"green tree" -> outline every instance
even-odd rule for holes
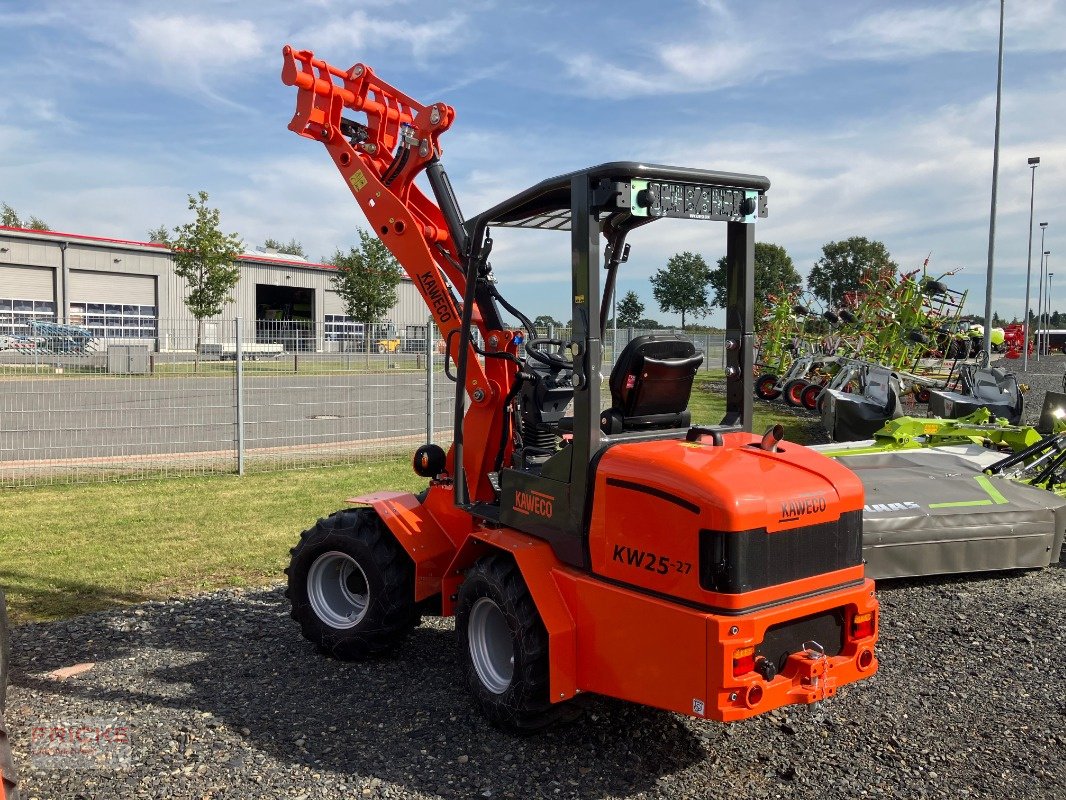
[[[645,308],[644,304],[640,301],[639,296],[633,291],[628,291],[619,303],[617,309],[618,323],[624,327],[634,327],[644,312]]]
[[[240,279],[240,269],[235,260],[244,247],[239,235],[222,233],[220,229],[220,211],[207,205],[208,195],[204,190],[195,195],[188,195],[188,210],[195,212],[195,221],[175,227],[173,239],[164,242],[173,250],[174,272],[186,281],[188,292],[184,301],[197,322],[195,362],[194,369],[198,371],[202,341],[203,319],[220,315],[225,303],[232,300],[231,293]]]
[[[656,320],[648,318],[639,318],[633,327],[639,330],[653,330],[662,328],[662,325]]]
[[[325,262],[337,266],[337,270],[331,277],[331,282],[344,303],[347,316],[361,322],[378,322],[396,302],[398,286],[403,274],[399,264],[385,245],[376,237],[361,229],[358,232],[359,246],[350,248],[347,254],[339,250]]]
[[[845,240],[826,243],[822,249],[823,255],[812,268],[807,279],[808,286],[815,295],[828,304],[839,304],[845,293],[858,290],[865,275],[889,268],[895,272],[898,268],[883,243],[856,236]]]
[[[665,268],[657,271],[650,279],[653,287],[653,294],[662,311],[680,313],[682,330],[684,329],[686,314],[701,316],[708,312],[708,294],[707,289],[711,271],[703,257],[687,251],[670,257]]]
[[[20,218],[15,209],[6,203],[0,203],[0,225],[8,227],[28,229],[32,230],[49,231],[53,229],[43,220],[33,215],[24,220]]]
[[[264,248],[276,250],[278,253],[291,255],[308,258],[301,243],[294,238],[287,243],[280,242],[271,238],[267,238],[264,243]]]
[[[755,268],[754,272],[755,312],[757,318],[761,316],[766,297],[787,295],[800,289],[802,285],[802,278],[784,247],[772,243],[756,242],[754,250]],[[724,256],[718,260],[715,268],[712,272],[709,283],[714,292],[713,305],[724,308],[727,300],[728,274],[726,259]]]
[[[148,231],[148,242],[153,243],[163,244],[165,245],[169,243],[170,235],[170,231],[163,225],[158,226],[158,227]]]
[[[533,321],[534,327],[538,329],[546,329],[550,327],[559,328],[563,327],[563,324],[550,315],[538,315]]]

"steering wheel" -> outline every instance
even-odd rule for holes
[[[573,361],[555,352],[551,352],[546,348],[555,347],[565,350],[567,343],[561,340],[536,338],[527,340],[525,347],[528,355],[535,360],[553,370],[567,369],[573,370]]]

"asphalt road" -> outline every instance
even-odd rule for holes
[[[73,378],[0,380],[0,464],[51,459],[103,459],[133,456],[233,450],[236,437],[236,387],[232,377],[141,377]],[[425,431],[427,395],[424,372],[246,377],[244,392],[244,422],[247,449],[305,447],[415,435]],[[450,425],[453,385],[440,374],[435,387],[436,425],[442,429]]]

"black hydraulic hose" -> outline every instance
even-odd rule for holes
[[[469,496],[463,464],[463,425],[465,413],[459,413],[465,406],[465,382],[468,364],[469,347],[464,346],[464,340],[469,339],[479,266],[482,260],[479,253],[477,257],[472,253],[467,256],[466,284],[464,292],[460,332],[460,345],[457,363],[455,408],[453,428],[453,438],[455,461],[454,501],[457,506],[466,506],[469,502]]]
[[[1066,460],[1066,449],[1053,459],[1031,482],[1032,485],[1039,485],[1046,482],[1049,482],[1054,473]]]
[[[532,322],[519,310],[505,299],[500,293],[494,284],[490,283],[488,287],[489,292],[494,299],[523,324],[527,332],[531,337],[535,336],[535,328]]]
[[[403,147],[400,152],[399,156],[393,160],[382,179],[382,183],[387,187],[394,181],[409,159],[410,151],[409,147]]]
[[[504,413],[501,423],[501,435],[499,445],[499,449],[494,464],[494,472],[499,473],[502,467],[502,463],[508,437],[513,423],[512,418],[510,413]],[[521,386],[521,373],[519,373],[516,378],[510,390],[504,399],[503,408],[508,411]]]
[[[991,465],[984,470],[985,474],[995,475],[1051,447],[1056,446],[1057,442],[1063,438],[1063,433],[1048,435],[1030,446]]]

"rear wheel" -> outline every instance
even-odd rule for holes
[[[300,624],[303,635],[326,654],[345,660],[358,660],[384,652],[399,643],[420,620],[414,597],[414,564],[371,508],[338,511],[301,534],[301,541],[291,552],[286,595],[291,603],[291,616]]]
[[[814,411],[818,409],[819,404],[818,400],[824,386],[817,384],[809,384],[803,390],[801,394],[801,401],[804,408]]]
[[[387,351],[386,345],[382,343],[378,343],[377,350],[379,354],[385,354]]]
[[[778,376],[773,374],[765,374],[757,377],[754,386],[756,395],[761,399],[766,400],[774,400],[781,396],[781,391],[776,388],[778,381]]]
[[[516,564],[508,556],[494,555],[478,561],[472,568],[460,589],[456,609],[456,627],[468,686],[478,707],[493,725],[513,733],[531,733],[555,721],[562,710],[561,704],[553,705],[549,699],[549,666],[547,633],[527,586]]]
[[[809,385],[808,382],[802,379],[794,379],[786,384],[783,390],[785,400],[788,405],[794,407],[802,407],[802,391]]]

